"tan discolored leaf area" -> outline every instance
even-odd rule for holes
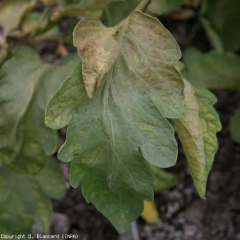
[[[155,89],[161,92],[161,105],[168,106],[172,106],[167,110],[173,113],[166,113],[166,117],[173,118],[182,111],[182,83],[178,72],[172,66],[181,57],[180,49],[171,35],[162,25],[158,20],[142,13],[138,11],[134,11],[129,17],[115,27],[109,28],[105,27],[98,19],[91,18],[80,21],[76,27],[74,33],[74,44],[77,48],[80,56],[83,62],[83,77],[86,90],[89,97],[92,97],[100,83],[104,74],[115,67],[115,64],[119,58],[123,57],[127,59],[128,68],[134,72],[139,71],[140,78],[150,81],[149,85],[143,85],[139,87],[145,87],[144,91],[146,91],[153,101],[157,98]],[[159,103],[154,103],[162,110]]]
[[[109,71],[113,64],[116,60],[119,54],[120,50],[119,45],[115,38],[120,31],[119,27],[113,28],[107,28],[97,19],[88,19],[90,20],[80,22],[76,27],[74,33],[74,44],[77,48],[80,56],[83,60],[83,64],[82,69],[83,79],[88,96],[91,98],[99,85],[104,74]]]
[[[202,89],[194,89],[189,82],[185,81],[185,108],[183,113],[179,119],[175,120],[175,128],[179,136],[181,142],[183,146],[184,150],[188,163],[189,168],[195,184],[195,186],[199,194],[203,198],[205,198],[206,186],[207,178],[213,162],[214,161],[214,157],[218,147],[216,133],[221,130],[221,124],[218,116],[216,112],[213,107],[213,105],[216,101],[216,99],[208,90]]]
[[[180,73],[175,69],[174,65],[179,59],[181,55],[179,47],[172,36],[157,19],[149,16],[139,11],[134,11],[131,15],[114,27],[110,28],[105,27],[99,20],[91,18],[84,19],[76,27],[74,33],[74,42],[78,49],[83,63],[76,66],[67,78],[60,89],[49,102],[46,114],[46,124],[53,128],[61,128],[68,125],[68,129],[66,141],[58,153],[59,159],[66,162],[72,161],[71,166],[71,184],[75,187],[81,186],[82,192],[87,202],[92,203],[112,222],[119,232],[124,232],[132,221],[142,213],[144,200],[153,201],[154,179],[146,161],[156,166],[163,168],[169,167],[175,164],[177,156],[177,146],[173,127],[166,118],[178,118],[183,111],[184,95],[184,85]]]

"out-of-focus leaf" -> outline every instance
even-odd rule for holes
[[[227,89],[240,90],[240,57],[237,55],[229,52],[221,53],[214,51],[204,54],[195,49],[189,49],[184,52],[183,56],[183,60],[187,67],[187,70],[184,75],[186,79],[188,79],[191,83],[194,86],[212,89]]]
[[[67,1],[65,0],[40,0],[44,5],[50,7],[48,6],[60,5],[65,3]]]
[[[44,14],[38,12],[35,12],[31,13],[26,16],[22,25],[22,31],[26,34],[30,33],[31,34],[36,37],[34,37],[35,42],[38,42],[46,40],[58,41],[62,41],[62,35],[58,27],[59,26],[54,26],[49,29],[45,31],[44,30],[42,34],[37,34],[37,32],[38,32],[45,28],[48,24],[48,20]]]
[[[44,12],[32,12],[26,15],[24,19],[23,20],[22,27],[22,31],[27,34],[28,33],[32,33],[30,34],[34,35],[39,31],[40,31],[45,28],[47,28],[47,26],[49,23],[50,12],[47,8]]]
[[[0,230],[1,234],[32,234],[32,224],[36,223],[40,231],[43,232],[47,231],[50,225],[52,210],[52,206],[50,198],[61,199],[65,192],[65,179],[57,163],[48,156],[47,164],[38,175],[22,175],[12,170],[6,165],[0,168]]]
[[[183,0],[165,0],[166,3],[164,8],[164,4],[162,0],[161,0],[161,4],[159,8],[158,6],[158,13],[161,14],[167,14],[174,11],[179,9],[181,7],[182,1]],[[152,11],[154,11],[153,7],[157,8],[158,0],[153,1],[154,4],[152,4]],[[156,14],[156,11],[155,12]]]
[[[11,165],[11,167],[20,172],[35,173],[39,172],[44,165],[48,155],[52,155],[58,148],[58,140],[57,133],[53,130],[45,126],[44,120],[45,112],[45,108],[49,99],[57,90],[72,67],[71,63],[65,66],[56,66],[43,64],[37,53],[32,49],[28,47],[20,47],[14,51],[12,58],[3,65],[3,75],[0,82],[0,152],[1,150],[0,160]]]
[[[78,62],[79,62],[79,57],[77,53],[69,53],[69,54],[64,57],[63,57],[58,61],[58,65],[63,66],[61,65],[66,65],[70,63],[75,64]]]
[[[201,15],[209,22],[210,29],[208,26],[206,29],[208,33],[213,32],[217,32],[214,34],[219,36],[223,44],[224,50],[232,51],[236,51],[240,49],[240,32],[236,28],[236,24],[240,22],[240,0],[204,0],[203,4],[205,5]],[[203,26],[206,27],[206,25]]]
[[[111,26],[115,25],[119,23],[123,20],[138,6],[141,1],[139,0],[121,0],[119,1],[113,2],[109,4],[108,4],[103,13],[102,20],[105,26]],[[166,4],[166,0],[152,0],[148,5],[146,11],[146,13],[153,15],[159,15],[163,13],[166,13],[171,10],[173,4],[170,2],[173,0],[168,1]],[[107,12],[108,11],[110,15],[110,20]],[[181,4],[181,0],[180,0],[180,4]]]
[[[63,161],[72,161],[71,168],[71,184],[75,187],[81,185],[83,194],[87,201],[93,203],[105,216],[109,218],[119,232],[124,232],[130,223],[142,213],[144,200],[152,201],[154,180],[146,165],[144,158],[149,162],[160,167],[169,167],[175,163],[177,154],[177,146],[172,127],[165,117],[176,118],[181,115],[183,108],[183,82],[179,72],[172,66],[180,59],[180,49],[172,36],[157,19],[153,18],[138,11],[134,11],[128,18],[113,28],[106,28],[99,20],[90,18],[81,21],[77,26],[74,33],[74,42],[82,58],[84,71],[82,80],[81,65],[77,65],[60,89],[50,101],[47,108],[46,121],[47,125],[54,128],[60,128],[68,125],[67,140],[59,152],[58,157]],[[88,94],[92,99],[88,98],[85,90],[85,86]]]
[[[199,194],[203,198],[205,198],[206,186],[207,178],[213,162],[214,161],[214,157],[218,147],[216,133],[221,130],[221,124],[218,115],[214,109],[213,105],[216,101],[216,97],[207,90],[203,89],[195,89],[195,91],[189,82],[185,81],[185,107],[184,111],[182,115],[179,119],[175,120],[175,127],[180,139],[184,149],[191,175],[194,181],[195,186]]]
[[[147,11],[148,12],[150,13],[159,15],[165,11],[167,7],[167,1],[165,0],[151,0],[148,6]]]
[[[128,0],[124,1],[113,2],[108,5],[103,12],[102,18],[101,18],[104,25],[108,26],[112,26],[117,24],[121,22],[123,20],[136,8],[139,3],[137,0],[131,0],[127,2],[126,1]],[[110,14],[110,18],[109,20],[108,11]]]
[[[200,20],[205,29],[208,36],[210,42],[213,47],[214,48],[220,53],[222,53],[224,51],[224,47],[221,39],[217,32],[216,32],[212,26],[210,21],[207,19],[203,17],[200,17]]]
[[[24,34],[30,34],[35,37],[34,38],[35,42],[37,42],[47,40],[59,41],[63,41],[63,38],[59,28],[56,23],[50,21],[51,13],[47,8],[43,13],[35,12],[29,13],[24,19],[22,25],[22,30]]]
[[[41,34],[36,36],[35,39],[36,42],[47,41],[45,40],[52,41],[63,42],[63,40],[64,40],[60,31],[58,27],[59,26],[55,26],[53,27],[47,31]]]
[[[33,12],[26,15],[26,16],[23,21],[22,27],[22,31],[25,33],[35,33],[39,27],[42,23],[42,13],[38,12]]]
[[[24,15],[33,9],[37,2],[37,0],[3,0],[0,4],[0,26],[3,28],[4,32],[4,36],[7,36],[8,33],[15,28],[18,27]]]
[[[155,179],[154,190],[156,192],[165,190],[175,186],[178,182],[178,179],[176,175],[166,171],[151,164],[148,164],[150,168],[150,170],[154,176]]]
[[[162,15],[167,14],[179,9],[181,7],[182,1],[183,0],[151,0],[151,1],[148,6],[146,10],[147,13],[157,15]]]
[[[142,218],[149,224],[155,224],[160,222],[160,219],[157,208],[154,202],[152,202],[144,201],[144,209],[141,215]]]
[[[71,2],[66,0],[63,4],[60,4],[55,8],[51,17],[51,21],[55,21],[63,17],[68,16],[75,16],[94,17],[101,17],[102,13],[106,5],[116,0],[100,0],[102,1],[96,0],[82,0],[75,2],[76,1]]]
[[[200,5],[201,1],[202,0],[182,0],[182,2],[184,5],[185,6],[196,8]]]
[[[0,67],[6,58],[7,58],[8,54],[8,45],[7,44],[3,44],[1,47],[0,54]],[[1,79],[1,74],[0,77]]]
[[[238,109],[232,118],[230,124],[230,130],[232,138],[237,142],[240,143],[240,109]]]

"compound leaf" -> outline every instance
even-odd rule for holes
[[[203,198],[205,198],[206,184],[208,175],[211,168],[218,145],[217,143],[216,132],[221,131],[221,124],[218,115],[214,109],[213,105],[216,101],[216,97],[207,90],[203,89],[195,89],[195,91],[189,82],[185,81],[185,108],[183,113],[179,119],[175,120],[175,127],[185,152],[189,168],[195,184],[195,186],[199,194]]]
[[[190,81],[193,86],[201,87],[205,88],[214,89],[225,89],[240,90],[240,57],[233,53],[228,52],[222,53],[215,51],[210,51],[209,53],[203,54],[196,49],[190,48],[185,51],[183,55],[183,60],[187,67],[187,71],[183,76]]]
[[[14,171],[6,165],[0,168],[0,232],[3,234],[32,234],[32,227],[33,223],[37,223],[38,229],[42,232],[47,231],[51,222],[52,206],[51,201],[49,197],[57,199],[62,198],[65,192],[65,180],[57,163],[49,157],[47,164],[38,175],[23,175]]]
[[[68,124],[67,140],[60,150],[58,156],[62,161],[72,161],[71,168],[71,184],[75,187],[81,185],[83,194],[88,202],[92,202],[105,216],[109,218],[119,232],[124,232],[130,223],[142,213],[144,200],[152,201],[154,179],[146,164],[145,160],[159,167],[169,167],[175,163],[177,154],[177,146],[173,129],[165,117],[176,118],[181,115],[183,107],[183,82],[181,76],[173,65],[180,57],[180,50],[172,36],[162,25],[158,20],[135,10],[126,20],[112,28],[105,28],[98,19],[85,19],[78,24],[74,32],[74,42],[83,60],[83,79],[81,72],[81,64],[76,66],[59,90],[50,101],[47,108],[46,121],[47,125],[54,128],[60,128]],[[92,98],[88,98],[87,94]]]
[[[232,138],[239,143],[240,143],[240,109],[238,109],[232,118],[230,124],[230,130]]]
[[[35,51],[28,47],[20,47],[14,51],[13,56],[10,60],[6,62],[2,68],[3,75],[0,81],[0,152],[1,150],[0,160],[11,165],[11,167],[20,172],[33,173],[39,172],[46,162],[47,155],[51,155],[58,149],[58,139],[56,131],[46,127],[44,123],[45,109],[47,102],[50,98],[58,89],[67,73],[72,68],[71,64],[64,66],[55,66],[42,63],[41,59]]]

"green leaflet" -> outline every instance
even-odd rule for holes
[[[62,198],[65,192],[65,180],[57,163],[49,157],[48,158],[47,164],[38,175],[22,175],[12,170],[6,165],[0,168],[0,230],[1,234],[32,234],[32,227],[33,223],[36,223],[40,231],[43,232],[47,231],[51,222],[52,207],[51,198],[59,199]]]
[[[81,65],[77,65],[59,90],[49,102],[46,115],[46,124],[53,128],[61,128],[68,124],[67,140],[60,150],[58,156],[62,161],[72,161],[71,168],[71,182],[74,187],[81,185],[83,194],[88,202],[92,202],[113,224],[119,232],[124,232],[131,222],[141,214],[144,200],[152,201],[154,180],[146,164],[145,160],[159,167],[170,167],[175,163],[177,155],[177,146],[172,127],[165,117],[176,118],[181,115],[183,108],[183,90],[184,86],[180,75],[173,65],[180,57],[180,50],[172,36],[162,25],[158,20],[135,10],[124,22],[112,28],[105,28],[98,19],[85,19],[78,24],[74,33],[74,41],[82,58],[83,64],[83,79],[81,72]],[[88,99],[87,94],[92,98]]]
[[[0,160],[14,168],[16,171],[26,173],[38,173],[46,163],[47,155],[51,155],[58,149],[58,139],[56,131],[45,126],[44,122],[45,108],[49,99],[58,89],[67,73],[72,68],[72,63],[65,66],[56,66],[43,64],[37,53],[32,49],[28,47],[20,47],[14,51],[13,56],[10,60],[6,62],[2,68],[3,73],[0,82],[0,152],[1,150]]]
[[[184,72],[184,77],[190,81],[193,86],[214,89],[227,89],[240,90],[240,57],[233,53],[228,52],[222,53],[215,51],[210,51],[209,53],[203,54],[196,49],[190,48],[185,51],[183,55],[183,60],[187,67],[187,72]]]
[[[207,32],[214,47],[218,47],[216,48],[219,49],[219,44],[221,40],[224,50],[231,51],[236,51],[240,49],[240,30],[239,32],[236,26],[236,23],[240,22],[240,0],[203,0],[203,7],[201,16],[205,22],[203,25]]]
[[[183,113],[179,119],[175,120],[175,128],[178,134],[186,155],[190,172],[194,181],[195,186],[199,194],[203,198],[205,198],[206,186],[207,178],[213,162],[214,161],[214,157],[218,147],[216,132],[221,131],[221,124],[218,115],[214,109],[213,105],[216,101],[215,96],[205,89],[193,89],[191,85],[185,80],[185,108]]]
[[[232,118],[230,124],[230,130],[232,138],[239,143],[240,143],[240,109],[238,109]]]

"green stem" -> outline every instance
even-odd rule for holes
[[[142,0],[141,2],[135,10],[137,10],[143,12],[144,12],[146,8],[150,2],[150,0]]]
[[[112,17],[110,12],[109,9],[108,5],[106,0],[104,0],[105,9],[109,23],[110,27],[112,26]]]

